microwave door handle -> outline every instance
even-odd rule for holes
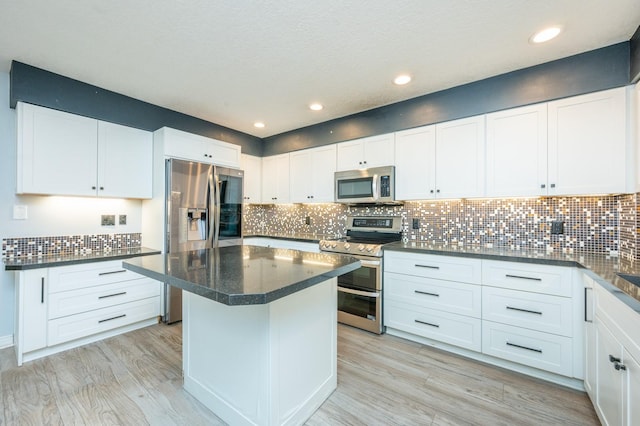
[[[374,201],[376,201],[378,198],[378,180],[379,176],[376,174],[373,175],[372,184],[372,191],[373,195],[372,196]]]

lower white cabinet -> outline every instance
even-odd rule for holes
[[[640,303],[638,303],[639,310],[635,311],[598,283],[585,276],[585,288],[592,292],[593,298],[587,302],[594,308],[594,316],[586,315],[586,334],[585,347],[586,357],[585,388],[591,399],[600,420],[605,425],[622,425],[631,426],[640,424],[640,356],[640,329],[636,326],[640,321]]]
[[[157,323],[161,306],[161,283],[123,269],[120,260],[28,270],[17,272],[15,348],[19,366],[28,361],[126,331]]]
[[[400,251],[386,251],[384,259],[383,321],[388,333],[446,349],[532,375],[578,387],[583,376],[582,327],[583,302],[582,289],[574,283],[575,268]]]

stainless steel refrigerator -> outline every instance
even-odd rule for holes
[[[166,161],[166,229],[165,253],[195,250],[225,245],[242,244],[242,226],[243,171],[198,162],[170,159]],[[165,310],[163,322],[172,323],[182,320],[182,289],[165,284]]]

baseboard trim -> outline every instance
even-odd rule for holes
[[[4,336],[0,336],[0,349],[2,349],[13,346],[14,344],[13,339],[13,335],[8,335]]]

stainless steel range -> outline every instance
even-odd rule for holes
[[[320,241],[320,250],[325,251],[351,255],[361,260],[362,265],[359,269],[338,277],[338,321],[356,327],[379,334],[383,333],[382,322],[382,304],[383,278],[382,245],[401,240],[401,217],[370,217],[348,216],[347,221],[347,235],[345,239]]]

